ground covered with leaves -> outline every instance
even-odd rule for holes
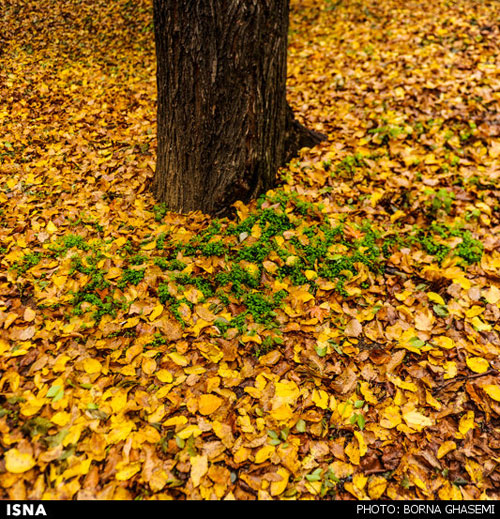
[[[292,0],[289,54],[289,98],[299,120],[328,136],[328,141],[307,151],[279,173],[279,186],[248,205],[236,203],[234,218],[212,220],[201,213],[180,216],[155,203],[147,188],[155,163],[155,67],[151,5],[146,1],[11,0],[4,7],[0,27],[0,426],[0,497],[14,499],[476,499],[499,498],[500,428],[500,148],[499,3],[494,1]]]

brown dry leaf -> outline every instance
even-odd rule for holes
[[[415,329],[422,331],[428,331],[432,330],[434,323],[435,319],[433,314],[429,310],[418,312],[415,316]]]
[[[351,337],[359,337],[361,334],[363,329],[361,323],[356,319],[351,319],[344,330],[345,335]]]

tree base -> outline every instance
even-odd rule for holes
[[[305,147],[311,147],[326,139],[323,135],[305,128],[296,120],[286,98],[286,74],[289,0],[242,0],[198,2],[187,2],[180,0],[153,0],[157,65],[158,115],[157,134],[157,166],[152,185],[154,196],[171,211],[180,212],[200,211],[213,216],[223,215],[235,201],[248,202],[276,186],[276,171]]]
[[[293,159],[299,155],[299,151],[303,148],[311,148],[326,140],[327,136],[319,132],[310,129],[304,126],[296,120],[293,111],[287,103],[286,108],[285,137],[284,150],[280,166],[283,167]],[[257,183],[249,182],[249,179],[242,179],[237,183],[233,183],[230,187],[224,194],[222,201],[214,205],[211,210],[205,211],[215,217],[230,217],[236,214],[232,205],[236,200],[240,200],[246,203],[252,199],[257,197],[264,192],[276,186],[276,176],[274,175],[271,185],[263,185],[257,178]],[[156,199],[167,203],[171,210],[178,211],[179,208],[170,206],[169,202],[165,198],[166,188],[163,182],[165,177],[155,175],[151,187],[153,193]]]

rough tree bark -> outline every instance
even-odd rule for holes
[[[311,147],[324,139],[323,135],[305,128],[296,121],[286,99],[286,67],[289,0],[154,0],[155,38],[156,43],[158,100],[157,133],[158,138],[157,165],[152,187],[157,200],[164,202],[169,210],[180,212],[199,210],[212,215],[223,215],[235,200],[247,201],[273,186],[277,169],[292,158],[301,147]]]

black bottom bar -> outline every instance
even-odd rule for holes
[[[147,514],[148,518],[165,517],[175,512],[196,513],[194,506],[203,505],[203,515],[227,511],[234,512],[238,508],[251,513],[253,508],[268,509],[272,513],[282,510],[293,514],[325,512],[348,518],[370,519],[401,518],[417,519],[415,518],[464,517],[492,519],[500,518],[500,501],[329,501],[202,501],[77,501],[59,501],[0,501],[0,518],[32,517],[56,519],[61,518],[67,519],[69,515],[77,513],[81,518],[98,519],[114,513],[124,519],[137,514]]]

